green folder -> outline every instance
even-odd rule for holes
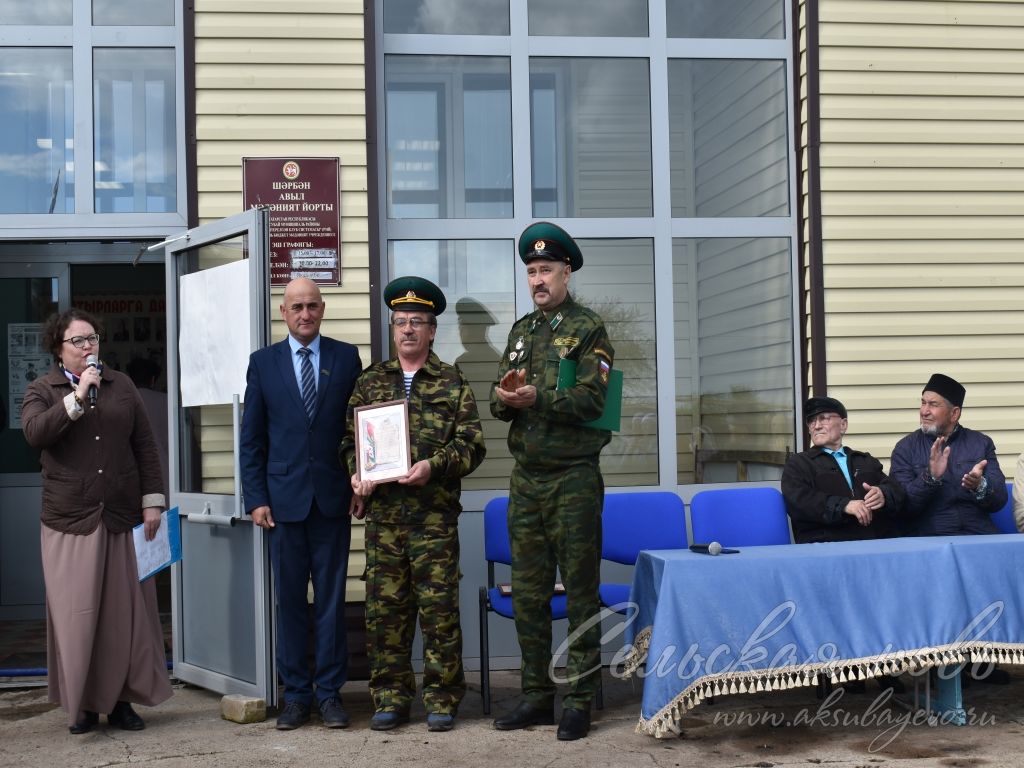
[[[582,426],[613,431],[620,431],[623,387],[623,374],[621,370],[614,368],[610,371],[604,408],[601,416],[594,420],[580,423]],[[560,360],[556,390],[566,389],[576,385],[577,361],[564,358]]]

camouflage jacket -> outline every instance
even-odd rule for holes
[[[485,456],[484,438],[475,399],[469,384],[457,368],[442,362],[432,350],[424,366],[415,374],[408,403],[412,463],[427,459],[431,467],[431,478],[425,486],[407,486],[391,482],[379,484],[367,501],[367,519],[383,523],[430,524],[456,521],[460,512],[461,478],[475,470]],[[403,399],[405,395],[402,370],[397,358],[371,365],[361,373],[349,402],[346,433],[339,449],[339,456],[352,475],[356,470],[353,409],[360,406]]]
[[[490,401],[491,412],[496,418],[511,422],[507,444],[517,463],[528,470],[557,469],[572,464],[596,462],[601,450],[610,440],[610,431],[583,427],[579,423],[597,418],[602,413],[614,352],[601,318],[568,297],[549,319],[538,309],[513,324],[499,367],[498,380],[510,369],[525,369],[527,383],[537,386],[537,401],[531,409],[509,408],[499,400],[492,387]],[[577,363],[575,387],[557,390],[559,364],[563,357]]]

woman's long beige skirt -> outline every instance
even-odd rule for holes
[[[171,697],[164,646],[153,579],[139,584],[132,533],[110,533],[102,524],[90,535],[65,534],[41,525],[41,544],[47,607],[48,667],[49,700],[65,709],[70,726],[84,710],[108,714],[119,700],[153,706]]]

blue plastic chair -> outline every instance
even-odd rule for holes
[[[1007,482],[1007,501],[1003,508],[992,515],[991,519],[1001,533],[1018,533],[1016,522],[1013,510],[1013,482]]]
[[[484,715],[490,715],[489,645],[488,614],[492,611],[505,618],[514,619],[511,595],[502,595],[495,581],[495,564],[511,565],[511,549],[507,523],[508,497],[497,497],[488,502],[484,509],[484,555],[487,562],[487,586],[479,589],[479,616],[481,679],[481,691]],[[552,619],[563,619],[567,617],[566,595],[552,596],[551,605]]]
[[[641,550],[682,549],[687,547],[685,505],[677,494],[669,492],[629,492],[605,495],[602,522],[602,559],[633,566]],[[600,597],[602,605],[625,615],[625,608],[616,608],[629,600],[630,584],[600,584]]]
[[[692,538],[693,542],[708,543],[716,540],[724,547],[736,547],[783,544],[792,543],[785,505],[781,492],[773,488],[753,488],[737,487],[701,491],[694,495],[690,503]]]

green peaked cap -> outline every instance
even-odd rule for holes
[[[446,307],[446,299],[440,288],[429,280],[415,276],[404,276],[393,280],[384,288],[383,295],[385,304],[393,311],[419,311],[432,313],[436,316],[442,314]]]
[[[542,220],[529,225],[520,236],[518,243],[519,254],[525,264],[535,259],[544,259],[569,264],[573,272],[579,271],[583,264],[583,256],[578,246],[571,236],[559,226]]]

